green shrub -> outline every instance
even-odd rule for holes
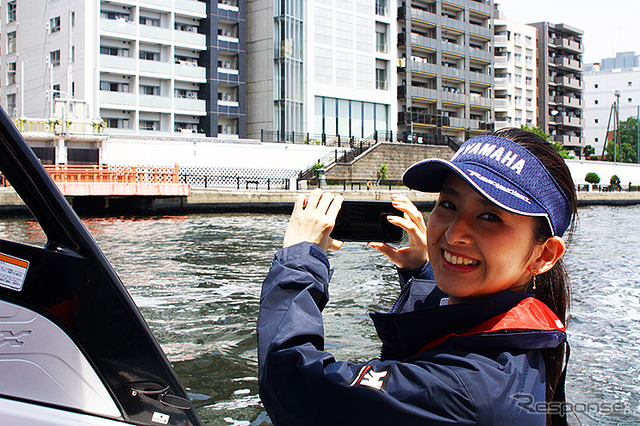
[[[600,178],[597,174],[593,172],[589,172],[585,177],[585,181],[592,184],[597,184],[599,183],[601,179]]]

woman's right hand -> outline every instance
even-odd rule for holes
[[[397,248],[384,243],[376,242],[371,242],[367,245],[386,255],[397,267],[407,270],[421,269],[428,260],[427,247],[427,229],[424,217],[414,204],[405,196],[391,195],[393,206],[404,213],[403,217],[395,216],[390,216],[387,218],[389,222],[406,230],[409,237],[409,247]]]
[[[308,199],[301,194],[296,198],[293,212],[286,231],[283,243],[283,247],[288,247],[301,242],[309,242],[314,243],[321,247],[325,252],[330,249],[337,250],[342,246],[342,241],[335,240],[330,237],[330,234],[333,229],[337,215],[341,207],[343,199],[342,195],[335,195],[329,192],[325,192],[318,188],[310,193]]]

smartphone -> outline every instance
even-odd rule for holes
[[[403,236],[403,229],[388,222],[387,216],[392,215],[403,216],[403,212],[393,207],[391,201],[376,201],[344,200],[340,211],[337,216],[335,226],[330,236],[334,239],[345,241],[374,242],[400,242]]]

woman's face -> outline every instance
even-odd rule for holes
[[[477,192],[455,173],[451,173],[445,181],[436,206],[429,217],[427,229],[428,252],[438,287],[450,296],[450,303],[456,303],[468,300],[488,297],[508,289],[517,289],[527,285],[530,280],[533,261],[540,252],[540,244],[534,244],[533,232],[534,228],[534,218],[511,213],[492,203]]]

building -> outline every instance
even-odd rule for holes
[[[491,47],[494,35],[492,26],[493,0],[415,0],[400,3],[398,9],[398,107],[399,111],[398,130],[404,140],[431,143],[446,139],[459,143],[463,142],[466,136],[492,129],[494,104],[493,97],[494,78],[492,74],[493,54]]]
[[[247,2],[247,53],[250,59],[247,78],[247,136],[264,140],[323,142],[333,139],[346,140],[371,138],[374,134],[394,131],[397,112],[396,85],[396,7],[387,0],[360,0],[340,2],[289,0],[256,0]]]
[[[636,55],[635,52],[622,52],[616,54],[616,57],[602,59],[600,63],[587,65],[584,77],[585,83],[584,99],[585,103],[584,115],[585,121],[584,135],[586,144],[595,147],[595,155],[601,155],[605,146],[607,129],[611,132],[614,128],[614,121],[613,108],[614,102],[618,102],[618,110],[620,121],[624,121],[630,117],[637,117],[640,104],[640,55]]]
[[[536,37],[537,31],[534,27],[506,20],[503,14],[494,20],[494,29],[495,109],[495,118],[496,128],[528,126],[532,127],[537,125],[537,80],[536,76],[537,68],[537,56]]]
[[[583,76],[584,72],[583,55],[584,50],[582,40],[583,31],[564,24],[554,24],[546,22],[530,24],[537,29],[537,47],[538,57],[537,62],[538,109],[537,120],[538,126],[551,135],[551,139],[560,143],[568,150],[580,155],[584,146],[583,127],[584,129],[583,112],[584,106],[583,99],[584,83]]]
[[[204,133],[209,136],[243,137],[246,117],[244,99],[244,67],[246,60],[243,38],[245,29],[244,6],[236,0],[199,1],[195,0],[140,0],[87,2],[82,0],[34,0],[27,3],[14,0],[2,0],[2,9],[7,11],[7,19],[2,19],[1,36],[7,43],[7,49],[3,51],[1,68],[9,71],[7,82],[0,91],[2,103],[11,116],[69,121],[104,120],[109,134],[129,134],[165,135],[177,133]]]

